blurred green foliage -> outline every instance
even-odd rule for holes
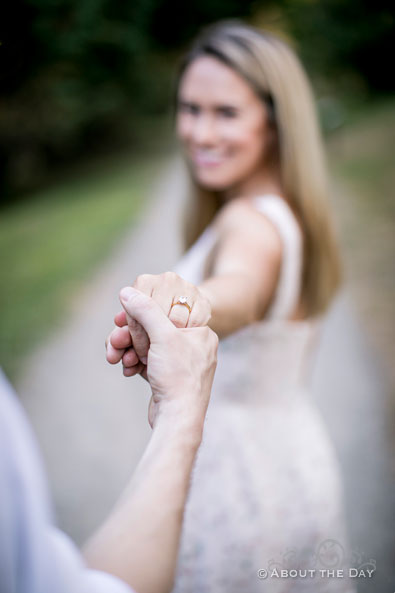
[[[393,92],[395,81],[388,71],[387,61],[393,53],[393,13],[391,4],[383,0],[318,0],[157,0],[13,0],[3,9],[0,26],[0,200],[39,186],[61,165],[104,150],[112,150],[137,141],[136,131],[140,114],[159,114],[166,111],[170,103],[173,69],[178,54],[203,25],[224,18],[242,18],[265,25],[274,10],[280,23],[296,40],[299,49],[311,72],[331,78],[339,85],[353,81],[372,92]]]
[[[91,171],[33,195],[28,201],[20,201],[3,208],[0,224],[0,265],[2,272],[2,289],[0,293],[0,364],[11,378],[17,374],[24,356],[53,330],[66,324],[71,302],[82,286],[86,285],[99,264],[112,255],[112,248],[122,234],[136,222],[154,177],[160,173],[161,159],[144,159],[116,159],[116,163],[107,163],[96,168],[95,175]]]
[[[391,92],[395,91],[395,77],[391,74],[388,64],[395,51],[394,34],[394,3],[388,0],[309,0],[283,0],[282,6],[285,17],[294,36],[298,41],[302,59],[314,74],[334,78],[339,85],[339,74],[344,85],[352,79],[359,79],[371,93]]]
[[[187,3],[158,0],[14,0],[7,5],[8,15],[1,20],[0,50],[1,94],[2,108],[0,112],[0,173],[1,197],[38,185],[61,163],[100,150],[102,146],[116,147],[123,141],[130,142],[135,140],[134,130],[140,113],[164,113],[170,102],[171,70],[175,64],[171,52],[182,43],[202,24],[229,15],[248,16],[252,0],[224,0],[215,2],[192,0]]]

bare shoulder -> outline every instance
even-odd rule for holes
[[[248,200],[241,198],[237,198],[230,201],[222,207],[215,222],[216,227],[220,238],[228,238],[232,236],[242,240],[245,245],[255,244],[257,249],[262,248],[266,253],[270,253],[275,259],[281,259],[282,251],[282,242],[281,237],[277,229],[268,217],[261,212]]]

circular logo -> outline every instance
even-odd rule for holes
[[[268,573],[266,569],[259,569],[258,572],[258,578],[262,579],[266,579],[268,575]]]

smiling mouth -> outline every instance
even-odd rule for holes
[[[194,164],[200,167],[214,167],[219,165],[223,163],[225,159],[224,155],[219,153],[215,151],[204,151],[201,150],[197,151],[192,151],[192,160]]]

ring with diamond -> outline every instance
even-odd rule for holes
[[[173,302],[171,306],[171,310],[175,305],[180,305],[185,306],[188,310],[190,314],[192,310],[192,307],[188,304],[188,300],[186,296],[180,296],[177,301]]]

